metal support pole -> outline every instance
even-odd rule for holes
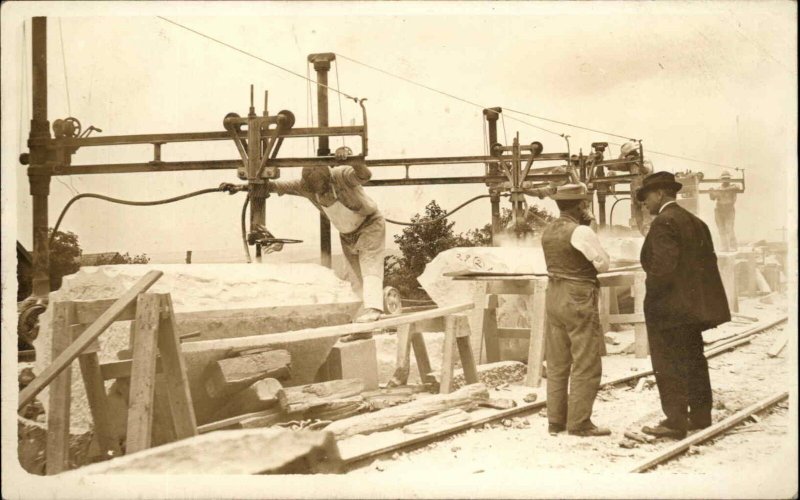
[[[335,54],[331,53],[322,53],[318,54],[309,54],[308,61],[314,64],[314,68],[317,74],[317,91],[318,125],[321,127],[328,127],[329,123],[328,117],[329,113],[328,104],[328,72],[331,66],[331,61],[335,60]],[[320,231],[321,265],[330,268],[332,267],[332,262],[331,227],[330,222],[324,214],[320,214]],[[329,137],[319,137],[319,144],[317,152],[317,156],[330,156],[329,141]]]
[[[502,111],[500,107],[483,109],[484,116],[487,123],[488,141],[490,150],[497,141],[497,122]],[[491,244],[494,245],[495,235],[499,233],[500,229],[500,195],[493,192],[490,198],[491,210]],[[486,163],[486,175],[500,175],[499,167],[497,163]]]
[[[32,288],[34,296],[46,298],[50,290],[49,270],[48,199],[51,176],[47,173],[41,173],[47,169],[36,169],[47,165],[48,155],[47,148],[37,142],[51,138],[47,116],[47,17],[34,17],[32,25],[32,102],[33,108],[29,140],[30,166],[28,171],[33,208],[33,273]]]

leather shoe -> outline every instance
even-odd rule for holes
[[[548,433],[552,435],[553,435],[557,434],[566,430],[566,426],[564,424],[550,423],[548,425]]]
[[[658,437],[664,437],[676,439],[681,439],[685,438],[687,434],[685,430],[674,429],[661,424],[654,427],[645,426],[641,429],[643,433]]]
[[[377,321],[381,319],[382,312],[378,309],[368,308],[358,317],[352,323],[368,323]]]
[[[567,434],[582,437],[591,437],[606,436],[611,435],[610,429],[597,426],[593,424],[589,427],[584,429],[569,430]]]

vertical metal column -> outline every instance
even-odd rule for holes
[[[497,143],[497,121],[502,110],[500,107],[483,109],[483,113],[488,125],[488,137],[490,152],[493,145]],[[491,233],[492,239],[491,244],[494,245],[494,237],[500,230],[500,206],[499,208],[500,196],[496,193],[490,193],[491,213]],[[488,175],[499,175],[499,170],[497,164],[493,163],[488,165]]]
[[[314,68],[317,74],[318,127],[328,127],[329,123],[328,116],[329,112],[328,105],[328,73],[331,61],[335,60],[335,54],[331,53],[322,53],[318,54],[309,54],[308,61],[314,64]],[[321,265],[329,268],[332,267],[331,251],[331,227],[330,222],[325,215],[320,214],[320,231]],[[330,156],[329,141],[329,137],[319,137],[318,156]]]
[[[50,290],[49,270],[48,199],[51,176],[47,170],[48,153],[44,142],[51,138],[47,116],[47,17],[34,17],[32,23],[32,114],[31,127],[28,144],[30,152],[30,165],[28,169],[33,215],[33,273],[32,288],[34,296],[46,298]]]

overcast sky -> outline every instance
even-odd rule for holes
[[[48,15],[49,119],[77,116],[85,128],[92,124],[108,135],[222,130],[222,119],[228,112],[248,113],[250,83],[255,84],[259,112],[264,89],[269,91],[270,111],[292,110],[301,126],[308,124],[308,89],[306,81],[156,18],[159,14],[305,76],[307,54],[334,52],[485,106],[499,106],[644,140],[644,148],[746,169],[747,191],[737,204],[739,240],[781,238],[779,228],[794,220],[797,136],[796,4],[792,2],[631,2],[383,4],[225,4],[176,2],[123,4],[4,4],[2,12],[2,154],[4,215],[15,205],[18,239],[31,248],[31,207],[27,179],[16,158],[25,148],[30,116],[30,15]],[[481,108],[412,85],[340,57],[330,74],[330,85],[368,101],[370,159],[484,154]],[[239,249],[239,215],[243,198],[214,194],[162,207],[132,208],[83,199],[70,212],[61,229],[76,232],[85,251],[157,252]],[[237,180],[234,172],[218,171],[63,177],[53,181],[50,200],[51,226],[65,203],[75,192],[94,192],[134,200],[158,199]],[[479,185],[368,188],[388,217],[406,220],[435,198],[446,209],[486,190]],[[550,153],[567,149],[563,138],[511,119],[515,117],[571,138],[572,151],[588,151],[593,141],[621,143],[622,139],[505,112],[498,135],[509,142],[517,131],[523,143],[539,140]],[[276,235],[304,239],[308,249],[318,248],[318,216],[305,200],[272,197],[267,201],[267,225]],[[166,162],[237,158],[232,142],[167,144],[162,151]],[[152,160],[152,146],[84,148],[75,155],[73,164],[142,162]],[[656,170],[702,170],[708,178],[718,176],[722,168],[652,154]],[[459,232],[489,222],[489,201],[481,201],[455,215]],[[331,94],[330,124],[361,122],[359,107],[350,101],[338,98]],[[479,175],[483,166],[412,166],[411,175]],[[280,156],[313,154],[313,147],[303,138],[283,147]],[[706,196],[701,203],[701,214],[714,231],[713,206]],[[404,169],[379,169],[375,178],[402,177]],[[614,222],[628,220],[627,203],[619,203]],[[294,178],[299,171],[285,169],[281,178]],[[389,225],[387,239],[401,229]]]

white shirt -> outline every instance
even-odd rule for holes
[[[580,224],[573,232],[570,239],[571,245],[585,256],[592,264],[598,272],[607,272],[610,266],[610,258],[603,248],[597,236],[591,228]]]
[[[660,207],[659,212],[659,214],[663,211],[665,207],[671,204],[676,204],[676,201],[674,200],[670,200]]]

